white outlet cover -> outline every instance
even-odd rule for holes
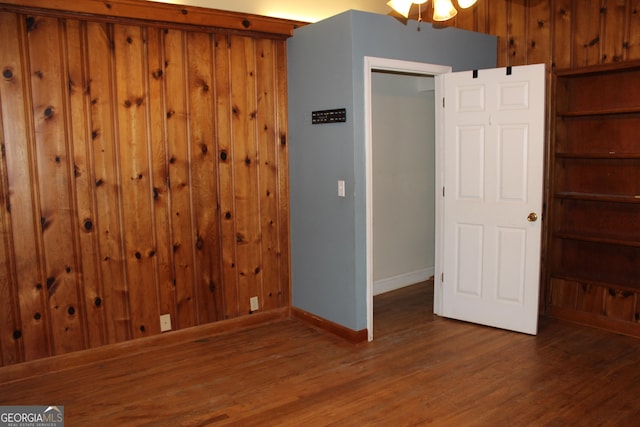
[[[164,314],[160,316],[160,328],[161,332],[164,332],[169,331],[172,329],[171,322],[171,315],[169,314]]]
[[[259,310],[259,304],[258,297],[256,296],[250,298],[250,307],[251,311],[255,311]]]

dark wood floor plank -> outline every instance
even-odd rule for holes
[[[566,426],[616,426],[637,425],[640,415],[640,340],[552,319],[543,319],[536,337],[441,318],[432,314],[432,283],[423,283],[375,297],[375,341],[355,346],[292,318],[227,334],[206,336],[187,342],[153,345],[144,352],[0,385],[0,404],[64,405],[67,425],[170,426],[298,426],[391,425]]]

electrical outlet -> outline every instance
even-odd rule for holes
[[[171,322],[171,315],[169,314],[162,314],[164,315],[160,315],[160,328],[161,332],[164,332],[169,331],[172,329]]]
[[[259,301],[257,296],[255,296],[250,298],[250,307],[251,311],[255,311],[259,310]]]

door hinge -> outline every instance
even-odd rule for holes
[[[444,273],[441,273],[441,283],[445,282],[444,281]]]
[[[445,99],[443,96],[442,101],[442,108],[445,108]]]
[[[445,187],[443,186],[442,192],[442,196],[445,197]]]

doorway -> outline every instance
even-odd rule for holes
[[[375,294],[427,279],[432,273],[437,258],[437,241],[430,254],[427,250],[423,256],[432,260],[432,264],[415,256],[403,256],[402,251],[414,254],[416,245],[424,245],[425,238],[435,241],[435,218],[438,214],[433,199],[425,205],[424,192],[419,201],[401,193],[417,184],[410,180],[421,179],[419,174],[412,174],[409,169],[419,167],[415,162],[428,161],[429,151],[432,157],[431,162],[435,163],[435,141],[438,137],[433,129],[432,147],[404,146],[376,145],[373,138],[374,132],[380,132],[374,125],[374,118],[379,114],[385,114],[384,107],[381,112],[378,105],[374,105],[374,85],[383,84],[383,90],[398,91],[398,95],[410,85],[415,85],[417,92],[425,92],[424,97],[435,104],[433,96],[433,76],[452,71],[451,67],[382,58],[365,57],[365,142],[366,172],[367,284],[367,328],[369,341],[373,340],[373,298]],[[408,112],[398,115],[398,111],[390,110],[385,113],[398,122],[390,126],[397,137],[411,139],[415,139],[415,132],[424,132],[421,128],[412,124],[418,117],[407,117]],[[376,198],[386,197],[388,204],[401,203],[396,212],[413,205],[417,217],[393,218],[394,206],[381,207],[375,203]],[[430,232],[423,231],[418,238],[408,242],[399,253],[403,236],[409,236],[411,226],[427,227],[427,223],[431,228]],[[425,175],[432,198],[438,181],[432,167],[430,178]],[[373,244],[375,238],[392,243],[388,253]],[[385,265],[375,264],[376,260],[392,254],[395,259]],[[428,216],[421,222],[419,217],[430,209],[434,217],[430,221]],[[435,123],[437,114],[435,108],[426,122]],[[382,223],[382,227],[376,227],[373,222],[374,214]],[[398,162],[412,162],[406,168],[398,167]],[[396,156],[385,163],[384,157]],[[407,157],[417,157],[425,155],[424,159]],[[381,136],[393,140],[389,135]],[[374,150],[378,156],[374,161]],[[379,175],[377,183],[374,175]],[[418,99],[418,103],[426,102]]]

